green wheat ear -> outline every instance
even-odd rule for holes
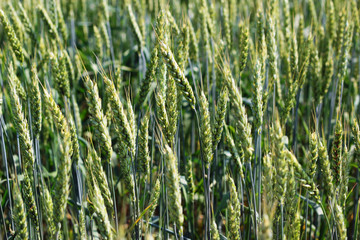
[[[252,138],[251,131],[251,127],[248,121],[245,105],[244,107],[242,96],[232,75],[231,71],[227,63],[224,63],[223,68],[223,73],[226,85],[232,98],[232,104],[234,105],[233,110],[236,123],[237,127],[239,130],[239,138],[241,143],[242,151],[244,152],[244,156],[245,162],[249,162],[253,154],[254,149],[253,148]]]
[[[84,212],[84,208],[81,208],[79,215],[79,234],[81,238],[82,239],[87,240],[86,223],[86,217]]]
[[[276,184],[274,188],[275,194],[275,198],[281,203],[279,204],[284,204],[287,188],[288,163],[285,157],[285,148],[284,144],[282,140],[283,135],[282,130],[280,126],[279,120],[276,120],[271,130],[272,148],[273,153],[272,160],[274,164],[276,171]]]
[[[0,10],[0,22],[1,22],[3,26],[9,42],[10,42],[10,45],[15,54],[17,59],[21,62],[23,62],[24,58],[24,54],[23,49],[19,40],[15,33],[15,32],[9,21],[4,12],[1,8]]]
[[[213,139],[212,142],[213,150],[215,151],[221,139],[222,134],[224,125],[225,125],[225,118],[227,109],[228,97],[228,90],[226,86],[224,86],[221,90],[219,99],[217,103],[216,110],[215,120],[212,126],[212,135]]]
[[[220,236],[217,228],[216,222],[213,220],[211,224],[211,228],[210,230],[212,238],[212,239],[216,240],[220,240]]]
[[[20,9],[20,17],[23,24],[25,28],[25,30],[30,37],[33,43],[35,43],[37,40],[34,30],[34,27],[30,20],[26,11],[20,1],[18,5]]]
[[[110,162],[112,151],[112,145],[110,136],[107,124],[106,118],[102,110],[102,102],[99,96],[98,88],[97,84],[93,81],[87,76],[84,79],[84,83],[86,91],[87,101],[89,108],[88,107],[91,120],[91,124],[94,126],[95,132],[95,140],[99,142],[101,149],[101,155],[104,162]]]
[[[169,210],[171,222],[175,224],[180,236],[182,236],[183,232],[183,226],[184,218],[182,206],[181,202],[180,181],[178,170],[176,157],[173,152],[169,146],[165,146],[164,152],[165,156],[165,160],[168,168],[166,173],[167,181],[167,186],[169,201]]]
[[[160,193],[160,180],[161,179],[157,178],[155,184],[151,193],[151,195],[150,199],[149,204],[151,204],[149,208],[147,213],[146,214],[147,223],[146,225],[146,229],[148,228],[150,221],[153,216],[158,204]]]
[[[360,130],[358,122],[356,118],[355,117],[353,125],[352,132],[353,137],[355,146],[354,159],[355,162],[358,163],[360,162]]]
[[[159,39],[159,44],[162,55],[163,56],[165,61],[172,76],[181,90],[183,94],[190,104],[191,108],[195,109],[196,100],[191,86],[188,80],[185,76],[183,72],[180,68],[174,57],[174,56],[168,45],[167,45]]]
[[[72,146],[71,135],[68,123],[65,118],[59,107],[56,103],[51,95],[45,90],[43,95],[46,103],[51,112],[57,129],[58,129],[61,139],[61,157],[58,168],[58,172],[56,178],[56,184],[54,188],[54,193],[53,197],[54,203],[54,220],[57,234],[61,229],[61,222],[65,215],[65,210],[67,206],[67,199],[69,195],[70,191],[70,182],[71,162],[71,158],[73,151]]]
[[[129,16],[132,28],[134,32],[139,45],[140,50],[141,49],[143,48],[145,44],[141,31],[137,22],[134,14],[132,8],[131,4],[128,3],[127,5],[127,9]]]
[[[13,113],[13,121],[16,129],[19,135],[20,149],[23,165],[23,169],[25,169],[28,173],[32,173],[34,161],[34,157],[33,150],[31,142],[30,133],[27,120],[25,117],[21,102],[19,96],[18,91],[18,87],[19,82],[17,82],[17,78],[11,63],[8,69],[9,73],[8,78],[11,101],[11,105]]]
[[[156,70],[158,66],[159,62],[159,57],[158,48],[156,47],[154,47],[151,54],[151,58],[149,63],[147,65],[147,69],[145,77],[142,81],[141,83],[140,90],[140,96],[139,103],[142,104],[144,103],[145,99],[148,94],[150,87],[151,83],[155,81],[156,74]]]
[[[26,214],[24,204],[21,193],[17,184],[15,183],[13,186],[13,197],[14,201],[13,210],[13,218],[15,226],[15,232],[17,235],[17,239],[22,239],[27,240],[28,238],[28,228],[26,218]]]
[[[149,131],[149,114],[145,115],[141,122],[140,128],[140,132],[138,138],[138,143],[139,147],[138,152],[138,157],[137,159],[139,164],[138,164],[140,172],[145,173],[145,177],[149,172],[150,168],[149,164],[150,160],[150,154],[148,145]]]
[[[240,221],[241,217],[240,212],[241,214],[240,205],[240,201],[239,201],[237,192],[235,184],[233,179],[228,175],[226,176],[229,187],[230,197],[228,204],[229,217],[228,228],[228,235],[229,239],[240,239],[240,233],[239,235],[240,229]]]
[[[312,178],[315,176],[317,169],[318,151],[318,141],[316,132],[314,132],[310,135],[309,142],[309,157],[308,168],[307,172],[310,178]]]
[[[126,116],[124,107],[115,88],[113,81],[106,77],[104,77],[105,88],[105,92],[112,108],[115,127],[116,132],[118,136],[127,146],[134,156],[135,149],[135,145],[133,133],[131,129],[129,121],[127,116]]]
[[[40,131],[41,131],[42,121],[42,113],[41,109],[42,109],[41,99],[41,95],[39,87],[39,80],[35,64],[33,64],[31,70],[31,82],[29,85],[29,95],[31,106],[30,104],[33,129],[33,134],[34,132],[35,137],[39,137]]]
[[[24,40],[25,31],[24,33],[24,27],[16,11],[11,3],[8,4],[10,18],[12,22],[14,30],[20,42],[23,42]]]
[[[112,229],[106,209],[102,195],[102,193],[100,189],[97,181],[95,177],[95,173],[93,172],[94,168],[92,164],[92,160],[88,159],[85,164],[87,172],[86,173],[86,181],[88,188],[89,201],[88,199],[89,205],[89,211],[93,216],[98,228],[100,235],[105,239],[112,239]]]
[[[205,95],[202,91],[199,99],[200,119],[200,130],[201,142],[202,156],[207,168],[210,166],[213,160],[213,152],[212,139],[212,135],[210,121],[209,104]]]
[[[326,144],[325,144],[320,141],[319,142],[319,160],[321,171],[325,179],[324,182],[326,183],[324,186],[324,188],[326,192],[330,199],[333,197],[334,191],[333,179],[333,175],[331,171],[330,163],[329,158],[326,147]]]
[[[342,138],[343,132],[342,128],[341,119],[338,119],[336,124],[335,127],[334,138],[332,146],[331,155],[331,164],[333,172],[335,183],[337,186],[341,182],[342,160],[343,162],[342,155]]]
[[[51,238],[55,237],[56,233],[56,229],[54,219],[54,215],[53,202],[50,193],[46,184],[44,184],[41,189],[40,195],[42,199],[42,205],[41,209],[43,218],[45,221],[47,225],[47,230],[50,238]]]
[[[107,209],[111,214],[112,216],[113,212],[113,202],[109,186],[105,172],[102,166],[102,163],[100,157],[99,157],[94,149],[92,149],[87,161],[91,162],[92,171],[97,182],[100,191],[103,198],[104,203]]]
[[[42,6],[38,6],[38,10],[39,12],[41,17],[44,21],[47,26],[50,37],[54,40],[61,46],[61,41],[57,30],[52,19],[50,17],[48,13]]]

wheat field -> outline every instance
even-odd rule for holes
[[[360,112],[360,2],[356,0],[76,0],[2,0],[0,6],[0,239],[38,240],[103,239],[170,239],[289,240],[360,239],[359,203],[360,129],[358,123]]]

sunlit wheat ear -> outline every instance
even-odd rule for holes
[[[344,76],[345,77],[348,66],[350,52],[351,44],[353,33],[353,24],[349,25],[349,23],[347,23],[346,27],[344,30],[345,32],[344,37],[341,54],[339,57],[338,67],[337,72],[337,76],[339,79],[339,80],[343,81]],[[338,87],[339,90],[338,91],[340,92],[341,87]]]
[[[103,239],[112,239],[112,230],[111,226],[102,195],[96,179],[93,172],[93,168],[91,160],[86,160],[86,164],[85,164],[87,172],[86,173],[86,181],[88,188],[88,194],[89,212],[93,217],[96,223],[99,232]]]
[[[132,132],[128,119],[125,113],[124,107],[115,88],[113,81],[106,77],[104,77],[105,88],[105,92],[110,102],[110,104],[112,108],[115,127],[116,133],[119,134],[119,138],[122,139],[129,149],[133,154],[134,156],[135,148],[135,142],[132,141],[136,138],[134,138]]]
[[[20,149],[23,165],[23,169],[29,173],[32,173],[34,161],[34,155],[31,141],[29,128],[28,126],[28,122],[24,115],[24,111],[21,104],[16,85],[16,77],[17,79],[11,64],[8,69],[9,73],[8,79],[9,85],[11,105],[13,113],[13,121],[18,134],[19,134]]]
[[[327,0],[327,6],[326,8],[327,14],[326,29],[329,34],[328,33],[329,41],[331,42],[335,39],[336,35],[336,25],[335,14],[335,10],[333,0],[329,0],[328,2]]]
[[[137,127],[135,112],[134,111],[130,97],[131,96],[127,96],[126,99],[126,113],[130,128],[131,129],[132,139],[133,144],[135,144],[136,139]]]
[[[263,158],[263,170],[268,174],[263,174],[262,179],[263,186],[265,194],[264,200],[265,199],[267,203],[267,204],[271,205],[273,202],[273,192],[275,169],[273,165],[271,156],[268,152]]]
[[[17,184],[15,183],[13,186],[13,198],[14,202],[13,209],[13,215],[12,217],[14,221],[15,227],[15,229],[14,229],[17,234],[17,239],[22,239],[27,240],[28,238],[28,227],[26,219],[26,214],[24,204],[21,193]]]
[[[297,80],[299,72],[298,65],[298,52],[296,40],[294,33],[293,36],[290,41],[291,45],[290,54],[290,59],[289,66],[287,71],[291,71],[288,73],[289,81],[289,89],[282,109],[281,116],[281,122],[283,125],[286,121],[289,115],[291,110],[295,104],[296,100],[296,95],[299,87],[299,83]]]
[[[68,124],[58,105],[56,103],[51,95],[44,89],[44,100],[51,112],[56,126],[60,134],[61,138],[61,142],[60,149],[61,155],[56,178],[56,185],[55,185],[53,198],[54,202],[54,222],[58,233],[60,231],[61,223],[63,219],[65,214],[65,210],[67,206],[67,199],[69,195],[70,191],[70,187],[69,183],[70,181],[71,163],[71,158],[73,150],[72,148],[71,135]]]
[[[4,29],[6,35],[11,47],[15,54],[17,59],[21,62],[23,62],[24,58],[24,54],[22,46],[14,30],[5,14],[3,10],[0,9],[0,21]]]
[[[159,39],[159,44],[162,55],[163,56],[166,63],[170,72],[183,94],[190,104],[191,108],[195,109],[196,100],[191,86],[188,80],[185,76],[183,72],[180,68],[173,55],[173,54],[170,49],[165,43],[160,40]]]
[[[111,214],[112,216],[113,212],[113,203],[109,186],[105,172],[102,166],[102,163],[100,157],[99,157],[94,149],[91,149],[93,150],[89,153],[88,160],[89,161],[91,161],[92,172],[93,172],[95,178],[102,195],[104,202],[105,205],[107,209]]]
[[[151,220],[157,207],[160,194],[160,180],[161,179],[157,178],[154,186],[152,190],[150,200],[149,202],[150,206],[147,213],[146,214],[146,221],[147,219],[146,229],[147,229]]]
[[[186,178],[188,185],[188,192],[189,202],[192,203],[193,203],[194,197],[195,187],[194,182],[193,171],[193,167],[192,160],[190,159],[187,160],[186,171]]]
[[[72,94],[72,99],[73,109],[76,127],[78,136],[81,136],[82,134],[82,123],[81,119],[80,110],[77,101],[74,94],[73,96]]]
[[[166,15],[169,23],[169,26],[173,29],[176,34],[180,34],[180,29],[177,24],[175,19],[171,13],[170,11],[166,11]]]
[[[300,15],[298,27],[297,32],[297,41],[299,46],[303,46],[302,45],[304,41],[304,16],[302,15]]]
[[[103,39],[102,39],[100,31],[98,27],[94,25],[93,28],[95,40],[95,47],[96,45],[95,51],[96,55],[101,59],[102,59],[104,55],[103,52]]]
[[[241,216],[240,201],[239,201],[237,192],[235,184],[233,179],[228,175],[226,177],[227,182],[229,186],[230,198],[228,202],[228,207],[229,214],[228,212],[229,217],[228,228],[228,232],[229,232],[227,237],[230,239],[240,239],[240,224]]]
[[[20,16],[22,23],[24,26],[26,32],[30,37],[33,43],[37,41],[36,36],[34,31],[34,27],[30,20],[26,11],[20,1],[18,5],[19,6],[20,12]]]
[[[279,120],[276,120],[271,130],[272,148],[273,155],[272,156],[272,160],[274,164],[276,171],[276,184],[274,188],[275,194],[275,198],[281,203],[279,204],[284,204],[287,188],[288,163],[285,157],[285,148],[284,144],[282,140],[283,135],[282,130],[280,126]]]
[[[207,168],[211,165],[213,158],[213,157],[212,135],[210,121],[209,104],[204,92],[201,92],[200,99],[199,97],[200,121],[200,135],[201,139],[202,157],[205,163]]]
[[[336,39],[334,39],[334,44],[335,52],[336,56],[339,56],[341,52],[341,50],[344,40],[344,33],[346,22],[346,11],[344,7],[339,13],[337,23],[336,35]]]
[[[145,43],[140,29],[135,17],[135,16],[132,9],[132,6],[129,2],[126,7],[130,20],[133,31],[134,32],[139,45],[139,48],[142,49]]]
[[[190,30],[188,24],[187,25],[185,21],[181,29],[181,38],[178,49],[178,54],[177,52],[178,58],[178,62],[179,66],[182,71],[185,71],[186,66],[187,66],[189,54],[190,36]]]
[[[64,58],[65,58],[64,60],[68,74],[70,85],[72,89],[71,90],[73,93],[76,86],[76,79],[74,66],[70,57],[68,51],[64,50],[62,52]]]
[[[60,38],[58,34],[58,32],[54,24],[54,23],[50,17],[48,13],[42,6],[38,6],[37,8],[39,12],[41,17],[44,21],[47,26],[50,37],[54,40],[61,46],[61,42]]]
[[[260,229],[259,238],[260,240],[264,240],[273,239],[273,235],[272,224],[271,219],[267,213],[265,213],[267,212],[263,213],[262,222],[261,220]]]
[[[19,41],[22,42],[24,41],[24,36],[25,34],[24,27],[16,11],[11,3],[8,4],[8,9],[11,22],[17,37],[18,37]]]
[[[346,205],[346,201],[349,193],[348,192],[348,188],[350,173],[350,168],[351,158],[348,150],[346,145],[344,145],[344,150],[341,165],[341,171],[342,169],[341,175],[340,192],[339,196],[340,196],[339,204],[345,209]]]
[[[101,98],[100,100],[97,84],[93,81],[87,76],[84,79],[84,83],[86,90],[87,101],[89,106],[89,111],[91,120],[91,124],[94,126],[95,132],[95,140],[99,142],[101,149],[101,155],[104,162],[110,162],[111,155],[112,151],[111,140],[105,116],[102,110],[101,103]]]
[[[321,83],[321,64],[316,46],[313,44],[309,47],[311,47],[310,51],[309,68],[307,73],[307,77],[312,85],[314,90],[315,105],[316,105],[323,99],[320,99],[322,94],[321,91],[322,91],[320,81]]]
[[[66,60],[65,56],[61,55],[62,56],[57,56],[54,53],[50,52],[50,57],[52,70],[53,80],[55,84],[55,88],[60,94],[69,98],[70,96],[70,85],[69,78],[66,66]]]
[[[248,57],[249,45],[249,30],[247,26],[243,22],[239,24],[240,31],[239,29],[239,47],[240,51],[239,58],[239,71],[242,72],[243,72],[246,66],[247,61]]]
[[[41,208],[43,218],[47,225],[47,231],[49,235],[50,239],[51,238],[55,237],[56,231],[56,229],[54,219],[54,215],[53,202],[50,193],[46,184],[44,184],[41,188],[40,196],[42,201]]]
[[[84,212],[84,208],[81,208],[79,215],[79,225],[78,229],[79,233],[81,239],[87,240],[86,223],[86,217]]]
[[[273,94],[273,89],[275,84],[276,95],[276,99],[282,99],[282,95],[281,88],[280,78],[278,66],[278,51],[276,41],[276,36],[275,24],[273,19],[270,15],[267,17],[266,34],[266,41],[268,58],[269,70],[268,90],[265,92],[264,97],[264,106],[265,108],[269,97]]]
[[[254,77],[252,87],[252,106],[253,114],[255,118],[253,123],[254,129],[257,129],[262,126],[263,120],[263,97],[262,93],[263,83],[262,79],[263,81],[262,63],[259,61],[262,61],[259,57],[256,61],[254,68]]]
[[[162,133],[165,134],[167,133],[167,129],[169,125],[168,115],[166,110],[165,101],[161,94],[155,94],[155,107],[157,115],[157,120],[161,128]]]
[[[307,189],[310,196],[314,197],[316,201],[319,201],[320,197],[319,192],[319,190],[312,178],[309,177],[305,170],[299,162],[293,153],[286,149],[284,152],[285,156],[286,156],[287,160],[292,166],[294,168],[295,174],[300,183],[300,184],[303,188]]]
[[[334,209],[334,219],[335,217],[338,233],[338,235],[339,239],[344,240],[348,239],[347,238],[347,231],[345,221],[346,223],[345,218],[342,208],[339,204],[335,204]]]
[[[9,76],[11,79],[10,81],[12,81],[14,86],[15,86],[15,90],[17,91],[17,95],[19,96],[20,100],[24,102],[25,100],[26,102],[28,94],[25,90],[25,89],[22,84],[19,78],[16,74],[16,69],[14,64],[12,63],[10,63],[8,68],[8,72]]]
[[[210,57],[212,56],[210,44],[210,37],[208,25],[208,14],[206,5],[206,1],[202,1],[203,3],[200,9],[201,30],[201,38],[203,42],[204,46],[202,49],[203,49],[207,56],[210,61],[211,61],[212,58]]]
[[[68,32],[66,23],[63,15],[62,10],[60,3],[60,0],[56,0],[56,12],[58,20],[58,26],[60,30],[61,35],[64,42],[66,43],[66,42],[68,38]]]
[[[356,118],[355,117],[352,129],[352,134],[354,141],[355,149],[354,156],[354,160],[357,164],[358,163],[360,162],[360,130],[358,122]]]
[[[285,226],[285,235],[291,237],[291,239],[299,239],[300,237],[300,228],[301,224],[300,219],[300,214],[298,208],[298,201],[299,197],[297,197],[297,185],[295,180],[294,165],[293,167],[290,163],[288,178],[288,190],[286,196],[286,209],[289,219],[292,219],[292,221],[288,221]]]
[[[231,28],[229,12],[229,1],[227,0],[222,0],[223,17],[225,37],[226,42],[229,49],[231,48]]]
[[[182,236],[183,230],[183,225],[184,219],[182,206],[181,202],[180,181],[180,177],[178,171],[177,160],[170,147],[165,145],[164,152],[167,169],[166,173],[167,183],[167,187],[169,202],[169,209],[170,219],[172,223],[176,225],[176,228],[180,236]]]
[[[225,140],[228,145],[229,145],[230,151],[239,169],[241,178],[244,179],[243,164],[244,153],[242,148],[237,148],[235,144],[234,140],[229,131],[227,126],[225,126]]]
[[[79,146],[78,137],[76,130],[75,124],[72,116],[70,116],[69,122],[69,126],[71,138],[72,152],[72,160],[77,166],[80,159],[80,150]]]
[[[267,52],[267,47],[265,37],[265,26],[263,16],[263,14],[260,9],[257,13],[256,20],[256,44],[258,56],[258,58],[260,62],[261,70],[260,70],[262,78],[262,83],[265,79],[265,63]]]
[[[148,95],[151,83],[154,82],[155,82],[156,70],[158,66],[159,59],[159,55],[158,48],[156,47],[154,47],[151,54],[151,58],[149,63],[147,64],[147,68],[145,78],[142,80],[140,88],[140,98],[139,103],[143,104],[147,95]]]
[[[138,138],[138,144],[139,146],[138,151],[138,155],[137,159],[139,164],[138,164],[140,172],[144,173],[146,177],[149,172],[150,168],[149,170],[150,154],[148,145],[149,131],[149,114],[145,115],[141,122],[140,128],[140,132]]]
[[[290,46],[291,26],[290,11],[289,0],[283,0],[282,4],[283,20],[283,35],[284,33],[286,43],[289,48]]]
[[[42,122],[42,113],[41,108],[42,110],[41,99],[41,95],[39,87],[39,81],[36,69],[36,65],[34,64],[33,63],[31,70],[31,82],[29,88],[29,92],[30,104],[32,121],[33,133],[38,138],[41,130]]]
[[[213,125],[212,126],[212,136],[213,138],[212,143],[213,149],[214,151],[217,147],[221,139],[222,134],[224,125],[225,125],[225,118],[227,109],[228,97],[228,91],[227,87],[223,87],[220,93],[220,96],[217,103],[216,110],[215,120]]]
[[[328,41],[324,44],[326,44],[325,48],[325,52],[323,53],[322,66],[322,70],[321,68],[322,75],[321,77],[322,83],[320,86],[320,90],[321,92],[319,102],[320,102],[328,91],[329,87],[330,86],[334,70],[333,67],[334,60],[333,57],[333,49],[331,45],[333,43],[330,41]]]
[[[342,156],[342,144],[343,132],[342,128],[341,119],[337,119],[336,126],[335,125],[334,139],[332,144],[331,157],[331,165],[335,182],[336,186],[337,184],[338,186],[341,181],[342,161],[343,161]]]
[[[325,191],[330,198],[331,199],[332,198],[334,193],[333,176],[331,170],[331,168],[329,158],[326,147],[326,144],[323,144],[320,140],[319,142],[319,160],[321,173],[323,174],[325,180],[324,181],[324,187]]]
[[[190,36],[189,51],[189,57],[191,60],[198,61],[199,55],[198,40],[195,31],[191,22],[189,18],[188,23]]]
[[[133,202],[137,199],[136,198],[134,186],[134,181],[132,169],[132,165],[131,158],[127,155],[128,150],[125,144],[123,144],[121,140],[119,145],[115,149],[116,151],[119,156],[120,174],[119,172],[120,177],[124,182],[125,183],[125,187],[128,191],[130,193],[130,197]]]
[[[244,152],[244,156],[245,162],[249,162],[254,152],[252,140],[251,127],[249,123],[245,107],[243,103],[242,95],[237,87],[236,83],[226,62],[224,62],[222,67],[223,67],[222,71],[224,76],[225,83],[228,88],[232,100],[234,116],[236,123],[239,129],[240,136],[242,149]]]
[[[178,108],[178,97],[180,93],[181,92],[177,91],[177,87],[174,78],[170,75],[167,80],[167,89],[166,100],[165,105],[169,124],[166,130],[167,140],[167,141],[172,147],[174,140],[174,139],[177,129],[178,117],[179,113]]]
[[[318,151],[318,141],[317,137],[316,132],[314,132],[310,135],[309,142],[309,160],[308,165],[307,172],[310,178],[312,178],[315,176],[317,169]]]
[[[48,12],[49,17],[54,24],[58,23],[56,22],[58,21],[56,12],[57,4],[56,0],[49,0],[49,14]]]
[[[35,201],[35,197],[33,191],[33,176],[29,175],[28,171],[24,171],[23,174],[24,178],[22,182],[22,187],[23,199],[28,213],[31,220],[34,225],[36,231],[40,231],[39,230],[38,209]]]
[[[210,229],[211,235],[213,240],[220,240],[220,236],[217,228],[216,222],[213,220],[211,224],[211,228]]]

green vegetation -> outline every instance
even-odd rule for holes
[[[360,3],[355,0],[131,0],[22,0],[6,0],[0,2],[0,220],[0,239],[82,239],[305,239],[360,239],[359,202],[360,130],[358,124],[360,109]]]

